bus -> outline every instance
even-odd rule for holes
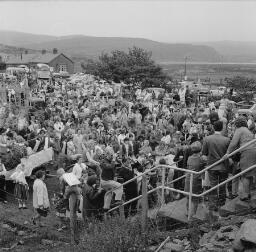
[[[36,65],[37,78],[40,79],[50,79],[51,77],[51,71],[50,67],[46,64],[42,64],[40,63]]]

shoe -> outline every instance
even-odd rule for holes
[[[2,202],[5,204],[7,204],[7,201],[5,200]]]
[[[28,209],[26,205],[24,203],[22,207],[24,209]]]
[[[23,208],[22,204],[19,204],[18,209],[22,209]]]

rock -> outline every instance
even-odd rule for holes
[[[41,244],[47,246],[52,245],[55,243],[51,240],[43,239],[41,240]]]
[[[28,225],[30,223],[28,221],[24,221],[24,225]]]
[[[233,250],[236,252],[244,251],[247,249],[256,249],[256,220],[254,219],[250,219],[246,221],[245,221],[240,228],[235,237],[235,240],[233,244]]]
[[[202,237],[199,242],[199,245],[202,246],[206,244],[208,244],[212,237],[214,237],[216,233],[216,231],[210,231],[209,233],[205,233]]]
[[[165,244],[164,249],[169,249],[169,251],[176,252],[182,252],[184,251],[184,247],[182,245],[173,243],[171,242],[169,242]]]
[[[19,236],[24,236],[25,234],[25,232],[21,230],[22,231],[18,231],[17,234]]]

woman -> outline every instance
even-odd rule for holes
[[[254,135],[252,133],[248,128],[247,122],[245,118],[243,117],[238,117],[235,121],[235,128],[236,126],[235,132],[227,151],[227,155],[232,152],[236,149],[241,147],[243,146],[250,141],[254,139]],[[251,144],[240,152],[240,162],[239,160],[241,170],[243,171],[252,166],[256,164],[256,148],[255,144]],[[241,195],[240,196],[240,200],[245,201],[246,201],[250,200],[251,194],[250,195],[251,186],[253,182],[253,178],[255,177],[256,173],[256,169],[253,169],[243,175],[241,179],[241,182],[243,186],[243,191]]]
[[[3,165],[2,161],[0,157],[0,201],[1,201],[6,204],[7,202],[6,198],[6,194],[5,187],[6,183],[5,179],[6,171],[4,164]]]
[[[45,177],[45,173],[43,171],[39,170],[36,174],[36,180],[34,181],[33,188],[33,206],[37,213],[36,214],[32,219],[33,224],[35,225],[37,220],[38,220],[38,224],[41,228],[43,226],[41,223],[41,216],[46,217],[49,210],[50,203],[49,202],[48,193],[46,185],[44,182]]]
[[[14,192],[15,196],[18,200],[18,208],[21,209],[27,209],[25,202],[28,200],[28,195],[29,197],[28,190],[29,189],[25,176],[25,167],[24,163],[22,163],[18,165],[15,171],[9,178],[15,182],[15,187]]]

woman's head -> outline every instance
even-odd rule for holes
[[[234,124],[235,122],[235,127],[237,128],[244,127],[248,127],[248,125],[245,117],[241,116],[240,116],[235,120]]]

